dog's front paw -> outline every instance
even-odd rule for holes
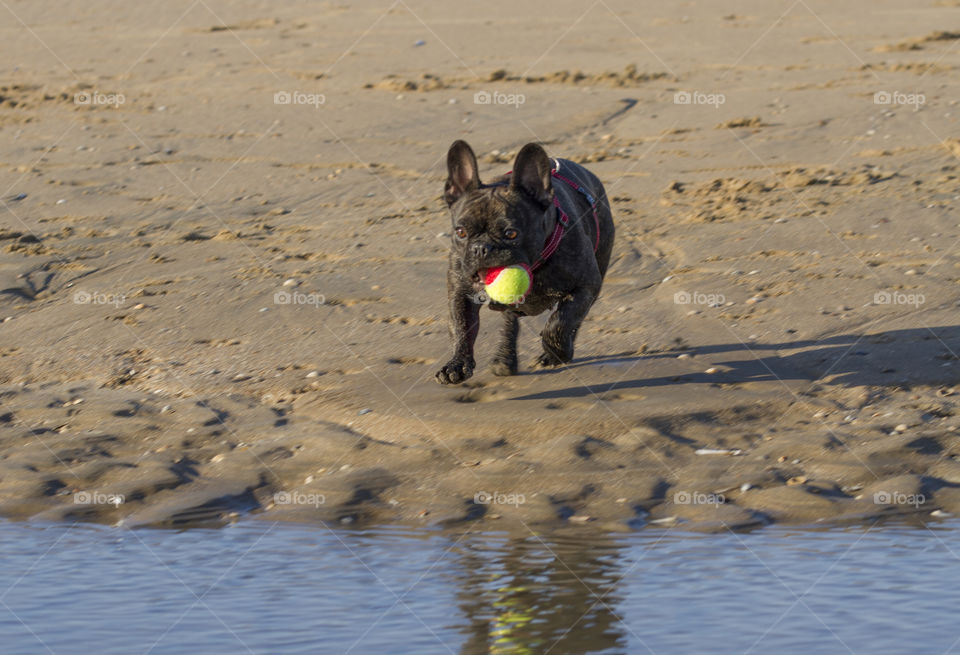
[[[473,361],[460,358],[454,358],[441,368],[435,375],[436,380],[441,384],[459,384],[471,377],[473,373],[474,365]]]
[[[550,368],[562,365],[565,362],[554,355],[547,352],[545,352],[537,357],[533,364],[534,368]]]

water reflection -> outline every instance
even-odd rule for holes
[[[455,550],[460,576],[457,595],[464,620],[461,629],[467,634],[461,652],[470,654],[483,652],[520,654],[545,653],[562,641],[555,651],[573,655],[608,651],[625,652],[627,643],[626,626],[621,622],[617,606],[622,600],[620,584],[625,564],[615,537],[600,534],[588,539],[557,536],[497,537],[468,534],[461,536]]]
[[[0,592],[0,652],[5,655],[85,653],[94,642],[97,654],[264,653],[546,653],[723,652],[758,653],[862,652],[880,655],[914,652],[956,652],[960,637],[954,609],[960,602],[960,557],[956,550],[960,521],[945,526],[859,525],[820,530],[771,527],[753,534],[692,534],[673,529],[610,535],[583,528],[550,535],[482,533],[483,524],[464,525],[459,532],[378,528],[344,530],[249,521],[222,530],[132,530],[94,526],[0,524]]]

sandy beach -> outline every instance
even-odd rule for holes
[[[4,14],[0,134],[0,515],[16,519],[87,520],[136,526],[214,524],[254,517],[347,525],[386,523],[447,526],[473,520],[527,531],[572,525],[610,531],[679,525],[696,530],[742,530],[775,523],[855,522],[890,516],[935,520],[960,513],[960,361],[960,246],[957,78],[960,13],[954,2],[881,0],[864,9],[820,1],[652,4],[623,2],[361,3],[178,1],[147,7],[101,0],[64,5],[10,0]],[[432,377],[450,355],[445,277],[451,225],[442,197],[447,147],[456,139],[469,140],[480,159],[482,180],[503,174],[525,142],[540,141],[551,155],[583,163],[605,183],[618,236],[602,293],[579,333],[574,362],[553,370],[531,370],[546,315],[521,323],[519,376],[495,377],[490,370],[499,318],[482,310],[476,374],[462,386],[440,387]]]

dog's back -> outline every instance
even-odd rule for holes
[[[597,262],[601,277],[605,276],[611,255],[615,234],[615,229],[611,210],[604,186],[597,176],[581,165],[566,159],[554,159],[556,174],[553,178],[553,187],[561,206],[568,214],[572,222],[571,231],[579,233],[594,245]],[[577,190],[565,180],[575,183],[583,190]]]

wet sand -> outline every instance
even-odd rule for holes
[[[438,7],[426,3],[358,4],[167,3],[147,11],[99,2],[61,6],[13,1],[4,32],[4,72],[0,98],[0,515],[164,526],[222,522],[253,514],[300,522],[448,524],[474,520],[537,530],[570,523],[607,531],[673,524],[704,530],[744,529],[776,522],[860,521],[903,514],[927,518],[960,513],[958,386],[958,155],[955,81],[958,9],[945,3],[878,2],[866,10],[820,3],[661,6],[620,3]],[[575,362],[552,371],[531,371],[545,317],[522,322],[520,376],[499,379],[488,370],[500,317],[483,310],[476,376],[460,387],[441,388],[432,376],[450,354],[444,283],[450,224],[441,196],[446,148],[456,138],[468,139],[480,156],[482,179],[504,172],[523,143],[539,139],[551,155],[583,162],[605,182],[619,234],[602,295],[579,333]]]

